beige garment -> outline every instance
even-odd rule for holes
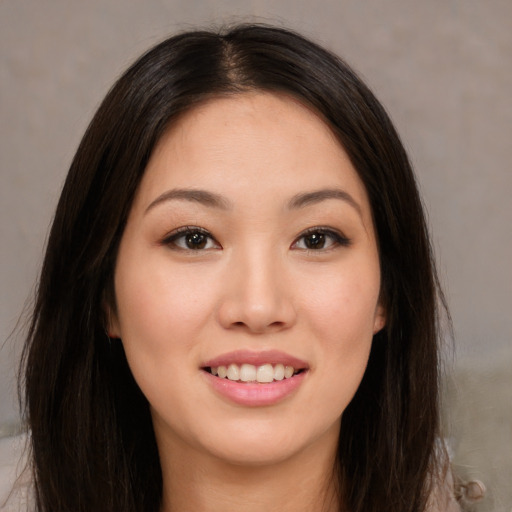
[[[449,468],[445,475],[442,484],[436,487],[429,500],[427,505],[426,512],[462,512],[459,502],[456,498],[456,495],[454,487],[454,478],[451,469]]]
[[[27,464],[27,438],[26,434],[22,434],[16,436],[0,438],[0,512],[29,512],[35,510],[33,496],[33,492],[30,469]]]
[[[454,476],[451,468],[448,469],[443,480],[443,484],[437,487],[428,502],[426,512],[461,512],[465,510],[466,506],[469,506],[483,498],[485,494],[485,487],[483,483],[479,481],[464,482]]]

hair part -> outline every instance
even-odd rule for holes
[[[423,511],[436,461],[434,446],[438,430],[438,303],[444,304],[440,291],[421,202],[410,163],[390,119],[372,93],[341,59],[301,36],[285,29],[256,25],[241,25],[220,33],[201,31],[184,33],[165,40],[138,59],[115,84],[99,108],[85,134],[72,163],[56,210],[37,291],[33,317],[23,353],[25,414],[31,434],[37,511],[158,511],[162,493],[162,477],[148,403],[132,377],[121,344],[105,335],[105,305],[116,311],[113,278],[118,248],[135,194],[154,147],[171,124],[199,104],[214,98],[254,91],[285,93],[312,109],[329,125],[351,160],[368,193],[377,235],[382,276],[382,298],[387,314],[387,326],[375,336],[366,373],[356,395],[344,413],[340,435],[337,468],[342,503],[353,512]]]

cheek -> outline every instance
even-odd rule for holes
[[[212,296],[202,285],[201,272],[186,272],[170,268],[169,261],[165,258],[148,258],[143,263],[137,258],[119,259],[116,274],[116,293],[120,334],[130,368],[136,381],[149,402],[160,410],[166,410],[170,403],[175,409],[180,403],[178,397],[187,395],[189,391],[185,384],[196,371],[197,354],[200,343],[201,333],[210,316]]]
[[[302,296],[302,307],[309,331],[314,333],[317,345],[315,364],[320,375],[321,389],[319,406],[332,420],[341,415],[358,388],[366,368],[373,338],[374,321],[379,295],[379,271],[360,273],[354,269],[350,272],[336,272],[321,281],[317,280],[309,283],[308,292]]]
[[[120,334],[127,352],[137,352],[155,360],[168,359],[182,351],[190,350],[196,341],[201,329],[211,315],[213,295],[212,288],[204,284],[194,271],[175,271],[165,258],[152,258],[139,265],[137,257],[119,261],[116,273],[116,293]]]
[[[366,267],[364,273],[355,267],[348,270],[335,271],[319,276],[314,276],[301,286],[300,304],[305,316],[319,334],[322,333],[319,337],[329,343],[346,343],[362,341],[372,337],[380,287],[380,277],[378,268],[369,273]]]

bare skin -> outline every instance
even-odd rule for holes
[[[189,112],[164,135],[152,155],[131,210],[120,247],[115,274],[117,313],[111,312],[110,334],[121,338],[132,373],[150,405],[163,473],[163,512],[258,511],[331,512],[339,509],[334,474],[337,443],[342,415],[357,389],[365,371],[374,334],[385,325],[385,312],[380,303],[380,265],[371,212],[365,188],[342,147],[322,120],[291,98],[272,94],[254,93],[213,100]],[[242,358],[259,357],[258,368],[265,366],[276,372],[272,381],[250,381],[215,374],[210,367],[251,365]],[[276,376],[279,360],[297,367],[286,379]]]
[[[337,441],[337,432],[333,430],[333,434],[323,440],[326,445],[325,450],[318,450],[318,446],[307,448],[296,456],[273,465],[251,466],[234,465],[218,459],[205,460],[202,454],[191,454],[190,450],[179,450],[179,444],[162,447],[168,457],[164,457],[163,477],[164,481],[164,494],[161,512],[212,512],[220,510],[227,512],[256,512],[278,510],[284,512],[334,512],[339,511],[338,499],[333,474],[334,459],[332,447]]]

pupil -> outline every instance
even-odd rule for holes
[[[325,235],[321,233],[315,233],[311,234],[305,238],[305,243],[308,249],[318,249],[323,247],[325,243]]]
[[[205,247],[206,243],[207,240],[205,235],[201,233],[191,233],[193,234],[189,234],[186,238],[187,246],[191,249],[201,249]]]

